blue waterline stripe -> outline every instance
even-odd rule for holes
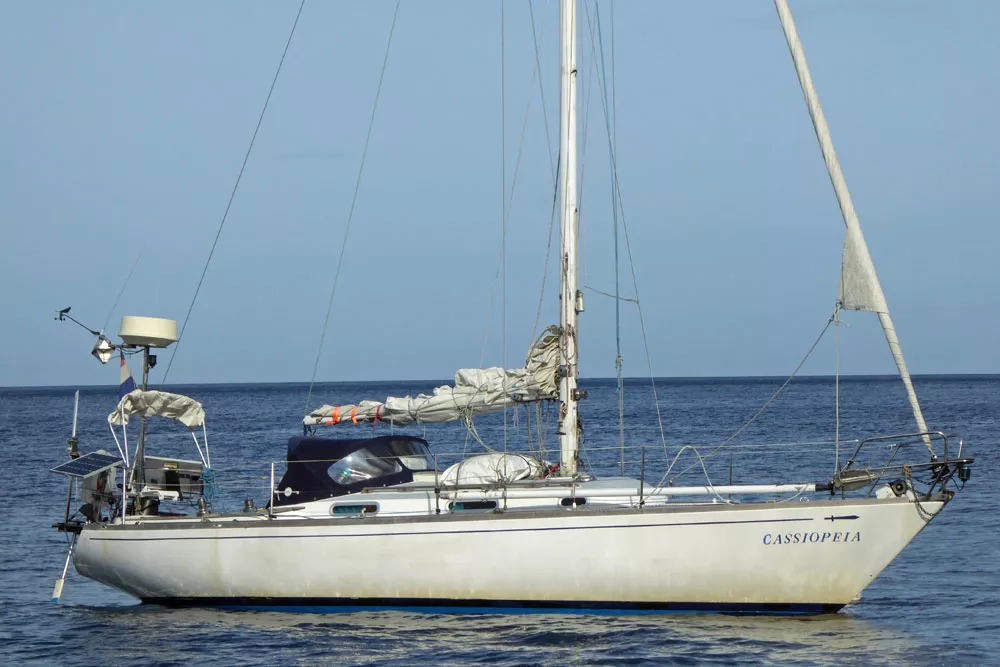
[[[412,611],[425,613],[472,614],[540,614],[545,613],[642,615],[672,613],[715,613],[739,615],[793,615],[835,613],[842,608],[841,604],[817,603],[713,603],[679,602],[541,601],[435,599],[405,598],[261,598],[247,597],[219,598],[194,598],[146,598],[141,602],[171,607],[205,607],[231,610],[303,613],[349,613],[361,611]]]
[[[308,535],[253,535],[166,537],[135,538],[131,537],[91,537],[93,541],[137,542],[200,540],[263,539],[302,539],[360,537],[379,537],[425,535],[455,535],[464,534],[534,532],[585,530],[643,528],[653,528],[718,525],[780,523],[812,521],[812,518],[787,518],[783,519],[769,519],[734,521],[701,522],[595,526],[576,526],[533,528],[518,528],[487,530],[429,531],[424,532],[418,531],[383,533],[359,533]],[[235,528],[232,526],[212,526],[216,528]],[[191,529],[202,528],[202,526],[192,526]]]

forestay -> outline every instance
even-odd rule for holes
[[[849,310],[871,311],[876,313],[907,394],[918,430],[924,434],[928,430],[908,371],[883,291],[878,279],[845,179],[838,161],[827,122],[815,90],[802,45],[786,0],[773,0],[790,50],[795,68],[821,150],[842,214],[846,229],[846,233],[837,301],[838,307]],[[925,435],[923,441],[933,456],[933,449],[930,438]]]
[[[461,369],[456,373],[454,386],[447,385],[436,388],[431,395],[421,394],[415,397],[390,397],[383,401],[362,401],[356,405],[323,406],[309,413],[303,421],[306,426],[333,425],[345,422],[357,423],[380,421],[396,425],[405,425],[413,423],[439,423],[469,418],[503,409],[517,404],[558,398],[557,373],[559,358],[559,328],[553,326],[546,329],[530,349],[524,369],[506,370],[497,367],[485,369]]]
[[[131,416],[136,414],[147,417],[162,417],[176,420],[190,429],[204,426],[205,418],[205,411],[200,403],[187,396],[161,391],[136,389],[123,397],[114,411],[109,414],[108,421],[111,425],[127,425]]]

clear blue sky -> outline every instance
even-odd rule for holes
[[[113,333],[122,314],[184,318],[299,2],[68,3],[4,1],[0,5],[0,307],[5,333],[0,351],[0,386],[115,383],[118,369],[94,363],[86,333],[51,318],[64,305],[90,326],[101,327],[140,249],[142,260],[108,325]],[[807,350],[833,307],[844,230],[773,7],[768,0],[690,3],[634,0],[615,5],[617,139],[619,172],[654,373],[672,376],[788,374]],[[816,85],[913,373],[1000,373],[998,223],[1000,2],[857,1],[791,3]],[[499,296],[489,312],[501,237],[500,2],[404,2],[401,9],[319,380],[446,378],[459,367],[478,366],[489,321],[486,365],[504,363]],[[171,376],[171,382],[304,381],[310,377],[394,4],[312,1],[306,7]],[[537,88],[533,94],[508,231],[507,366],[520,366],[536,316],[553,186]],[[583,284],[613,291],[608,152],[597,95],[590,98],[583,191]],[[509,190],[532,80],[534,60],[527,3],[506,1],[506,181]],[[581,330],[583,376],[614,375],[613,302],[589,292]],[[872,315],[855,313],[841,336],[843,372],[892,373],[892,363]],[[548,117],[554,134],[557,103],[556,1],[535,1]],[[629,305],[622,316],[626,375],[644,376],[646,364],[637,317]],[[832,335],[803,372],[833,372]],[[550,271],[542,324],[556,321],[555,272]],[[593,82],[589,34],[584,30],[584,84]],[[610,58],[609,4],[601,3],[606,55]],[[624,248],[622,293],[633,295]]]

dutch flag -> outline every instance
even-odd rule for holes
[[[125,359],[124,354],[120,351],[120,384],[119,393],[120,399],[132,391],[136,388],[134,380]]]

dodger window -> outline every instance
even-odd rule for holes
[[[366,449],[360,449],[330,466],[328,474],[337,484],[346,485],[388,475],[402,471],[402,467],[395,460],[377,457]]]

